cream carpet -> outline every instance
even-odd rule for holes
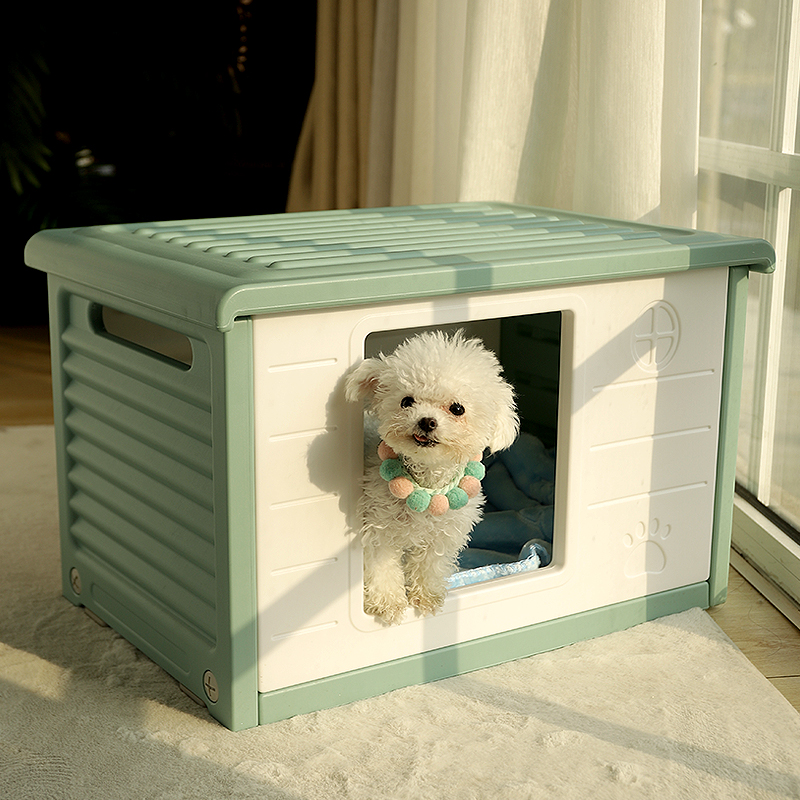
[[[224,729],[181,693],[175,681],[108,628],[99,627],[60,596],[52,427],[0,429],[0,558],[3,602],[0,608],[0,797],[15,800],[58,798],[164,800],[233,798],[490,800],[640,798],[800,798],[800,716],[702,611],[692,611],[518,662],[237,733]]]

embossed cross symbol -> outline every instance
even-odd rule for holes
[[[657,301],[646,308],[640,316],[633,330],[633,355],[640,367],[648,371],[656,371],[662,369],[672,360],[678,347],[680,332],[677,312],[667,301]]]

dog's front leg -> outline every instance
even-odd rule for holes
[[[444,548],[439,542],[439,549],[433,546],[413,549],[407,553],[406,564],[407,581],[408,585],[407,590],[410,605],[416,608],[424,615],[436,613],[443,606],[447,592],[447,579],[455,570],[455,560],[457,551],[453,548]]]
[[[389,624],[396,624],[400,622],[408,605],[405,587],[405,580],[402,561],[402,551],[385,541],[368,539],[363,542],[364,552],[364,606],[366,613],[376,615]]]

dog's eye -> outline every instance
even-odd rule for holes
[[[415,401],[413,397],[407,396],[402,399],[400,404],[402,408],[408,408],[414,405]]]
[[[465,412],[465,408],[461,404],[457,403],[453,403],[449,408],[450,413],[455,416],[462,416]]]

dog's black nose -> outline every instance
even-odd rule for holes
[[[437,423],[436,419],[432,418],[423,418],[419,420],[418,425],[421,430],[427,433],[431,432],[437,427]]]

